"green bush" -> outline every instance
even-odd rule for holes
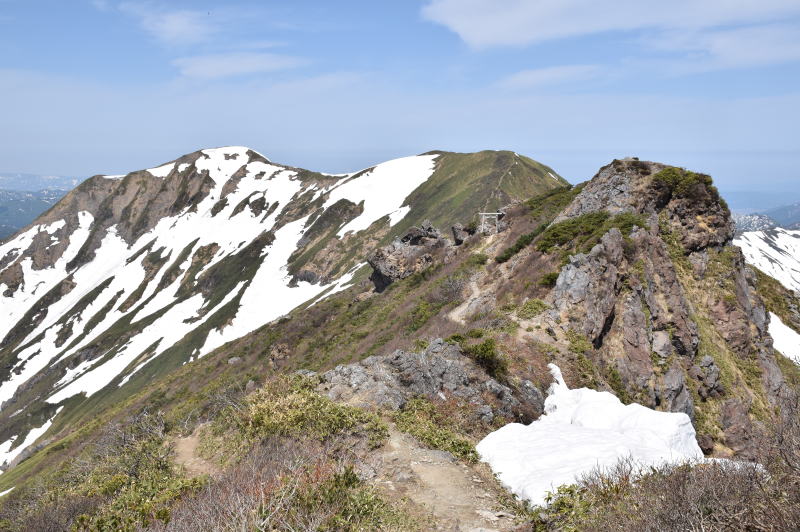
[[[592,350],[593,346],[587,337],[571,329],[566,332],[566,334],[569,345],[569,350],[577,354],[584,354]]]
[[[488,262],[488,256],[482,253],[474,253],[476,254],[471,254],[469,258],[465,260],[465,264],[468,266],[476,267],[484,265]]]
[[[378,416],[355,407],[336,403],[316,392],[316,383],[311,379],[295,375],[279,377],[251,395],[247,397],[245,410],[239,418],[241,431],[248,437],[305,435],[320,440],[325,440],[335,435],[351,433],[366,433],[373,446],[381,446],[388,436],[388,429]]]
[[[464,353],[479,365],[484,368],[489,375],[499,379],[505,378],[508,372],[508,362],[497,350],[495,339],[489,338],[478,344],[463,346]]]
[[[550,308],[550,306],[540,299],[533,298],[525,302],[516,312],[517,316],[522,319],[531,319],[539,315]]]
[[[546,274],[539,280],[538,285],[545,287],[553,287],[555,286],[560,273],[558,272],[551,272]]]
[[[485,333],[483,329],[470,329],[467,333],[468,338],[473,338],[477,339],[483,337]]]
[[[518,253],[523,249],[532,243],[535,238],[545,231],[548,225],[546,223],[539,226],[532,232],[521,235],[517,240],[514,245],[506,249],[499,255],[495,259],[496,262],[501,263],[507,262],[512,257]]]
[[[479,459],[473,444],[469,440],[458,435],[448,419],[439,413],[431,402],[421,398],[416,398],[407,402],[402,409],[393,416],[398,429],[414,436],[429,447],[449,452],[455,456],[469,462],[475,462]]]
[[[668,188],[672,197],[683,198],[698,199],[706,192],[721,204],[725,210],[729,210],[727,204],[713,184],[712,178],[705,174],[697,173],[676,167],[669,167],[659,172],[653,176],[653,183],[664,186]]]
[[[583,252],[589,251],[612,228],[618,228],[622,234],[627,237],[635,226],[646,227],[646,222],[642,216],[631,213],[624,213],[613,216],[604,211],[595,211],[551,225],[544,233],[537,244],[537,249],[544,253],[548,253],[555,247],[561,247],[565,246]]]
[[[421,328],[432,317],[437,314],[444,305],[443,303],[432,303],[421,299],[410,313],[409,322],[406,328],[408,332],[414,332]]]

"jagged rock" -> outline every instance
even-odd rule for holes
[[[723,402],[720,413],[720,422],[725,435],[725,442],[728,447],[735,452],[738,457],[745,459],[755,459],[755,452],[758,442],[758,432],[748,415],[749,406],[738,399],[731,399]]]
[[[288,345],[284,343],[279,343],[274,345],[270,348],[269,359],[268,364],[270,368],[278,367],[282,365],[290,355],[290,350]]]
[[[461,245],[470,235],[464,228],[462,224],[458,223],[453,225],[451,229],[455,245]]]
[[[370,278],[375,286],[376,291],[381,292],[391,283],[424,270],[433,264],[432,250],[445,247],[449,243],[429,221],[425,221],[418,227],[411,227],[404,236],[390,244],[374,251],[367,259],[373,270]]]
[[[498,382],[462,354],[459,347],[437,339],[432,342],[427,349],[419,353],[398,350],[388,356],[372,356],[354,364],[339,366],[321,375],[320,391],[332,399],[368,407],[399,409],[411,398],[421,396],[434,400],[456,398],[473,405],[476,418],[489,423],[498,415],[528,423],[542,414],[544,402],[543,394],[527,380],[516,390]]]
[[[227,362],[229,365],[233,365],[237,364],[241,362],[241,358],[239,357],[230,357]]]
[[[668,411],[686,413],[692,420],[695,416],[694,405],[691,395],[686,385],[683,371],[676,365],[672,365],[663,378],[663,384],[661,400],[666,407]]]
[[[652,351],[663,359],[667,359],[671,353],[672,355],[673,349],[668,331],[654,331],[653,334]]]
[[[623,256],[623,239],[619,229],[611,229],[588,254],[580,254],[570,257],[570,262],[562,268],[557,280],[553,297],[555,310],[563,322],[569,323],[571,328],[579,330],[587,336],[593,343],[597,343],[608,319],[612,314],[616,302],[618,275],[618,266]]]
[[[689,370],[689,375],[693,378],[699,381],[698,393],[703,400],[710,398],[715,398],[723,395],[725,391],[720,379],[720,369],[715,363],[712,357],[705,355],[702,359],[699,365],[692,366]]]

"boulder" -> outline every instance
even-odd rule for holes
[[[513,388],[494,379],[462,353],[460,347],[437,338],[422,352],[408,352],[400,350],[385,356],[372,356],[353,364],[339,366],[321,375],[319,390],[333,400],[354,404],[368,408],[378,407],[394,410],[401,409],[410,398],[423,397],[433,401],[456,399],[472,405],[475,418],[490,423],[496,416],[527,423],[539,417],[544,409],[544,395],[529,381],[524,381],[517,387]]]

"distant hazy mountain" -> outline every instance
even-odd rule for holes
[[[779,207],[768,210],[763,213],[776,221],[779,226],[789,228],[797,228],[800,224],[800,201],[792,204]]]
[[[32,174],[0,172],[0,190],[21,191],[39,191],[49,189],[69,190],[75,187],[81,181],[75,177],[53,176],[47,176]]]
[[[66,194],[67,189],[49,189],[36,191],[0,190],[0,240],[7,238],[29,224]]]

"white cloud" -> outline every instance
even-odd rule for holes
[[[600,68],[595,65],[565,65],[536,69],[524,70],[511,75],[498,82],[497,86],[508,89],[525,89],[536,88],[548,85],[554,85],[567,82],[587,80],[596,77],[600,72]]]
[[[216,24],[219,16],[216,12],[213,17],[208,11],[179,10],[169,11],[156,7],[149,3],[133,2],[126,2],[119,5],[120,10],[137,18],[141,24],[142,28],[163,44],[172,45],[189,45],[204,42],[219,31]]]
[[[800,2],[792,0],[616,0],[612,3],[592,0],[432,0],[422,10],[423,16],[429,20],[442,24],[459,35],[468,44],[476,48],[511,45],[525,45],[556,39],[614,31],[636,30],[648,28],[661,29],[699,29],[728,24],[753,23],[776,20],[788,15],[800,13]]]
[[[270,72],[289,69],[301,66],[306,63],[305,59],[286,55],[268,53],[246,52],[231,52],[179,58],[172,63],[179,68],[182,75],[189,78],[208,79],[217,79],[250,74]]]
[[[679,72],[704,71],[731,68],[739,68],[768,65],[800,60],[800,27],[795,25],[777,24],[769,24],[739,28],[715,30],[701,32],[667,32],[651,38],[648,43],[656,49],[682,53],[686,59],[674,67]]]

